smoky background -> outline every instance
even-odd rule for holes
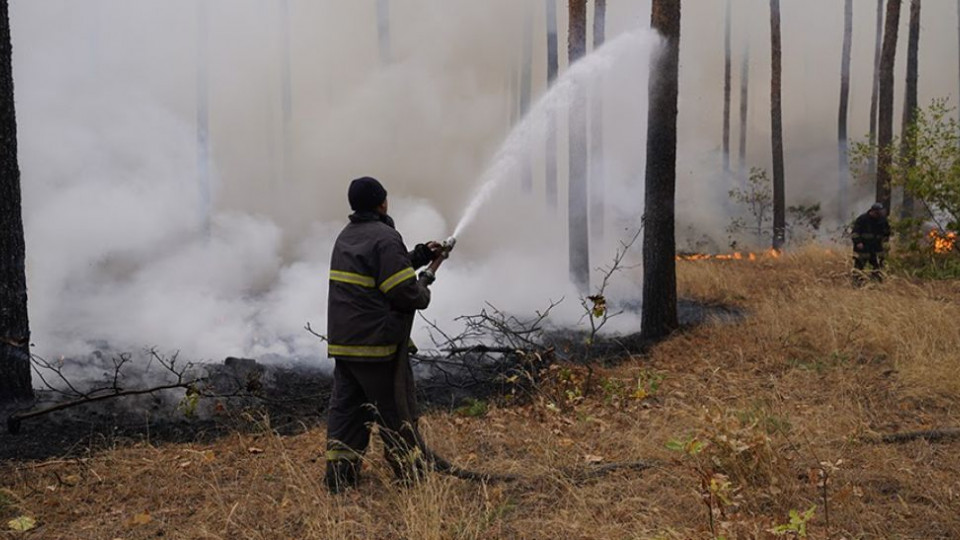
[[[391,212],[409,244],[450,235],[518,118],[516,91],[526,13],[531,13],[533,99],[546,93],[546,30],[543,1],[390,0],[390,58],[382,59],[377,30],[377,1],[313,0],[11,0],[11,16],[27,241],[30,308],[35,352],[44,356],[83,355],[98,349],[169,348],[197,361],[234,356],[314,362],[325,356],[322,344],[303,330],[305,322],[324,329],[329,252],[349,212],[345,193],[349,179],[365,175],[381,178],[390,193]],[[566,210],[567,132],[563,98],[532,111],[530,135],[515,141],[514,155],[528,156],[533,172],[532,192],[524,192],[515,166],[463,235],[454,256],[442,269],[427,317],[445,326],[489,303],[510,312],[529,313],[563,297],[553,324],[575,327],[583,314],[567,272]],[[835,0],[783,0],[784,109],[787,204],[822,202],[827,220],[834,216],[837,179],[836,122],[843,6]],[[708,235],[722,248],[731,211],[726,197],[733,181],[720,173],[724,1],[687,1],[682,28],[678,176],[678,246],[688,231]],[[647,34],[649,1],[608,1],[606,40],[637,36],[581,79],[603,97],[605,183],[608,209],[604,237],[591,247],[591,267],[608,264],[619,242],[633,235],[642,214],[648,62],[657,40]],[[733,81],[739,81],[739,54],[749,46],[751,61],[746,166],[769,167],[769,12],[765,0],[733,0]],[[956,93],[956,15],[946,2],[925,5],[920,63],[920,103]],[[856,139],[866,133],[872,80],[875,1],[855,1],[850,134]],[[560,199],[555,213],[544,202],[544,114],[557,113]],[[618,275],[609,297],[635,303],[639,292],[638,244],[629,269]],[[197,125],[204,94],[209,125],[209,174],[202,174]],[[566,5],[558,1],[560,69],[566,71]],[[609,328],[616,333],[640,329],[637,316],[625,315]],[[905,40],[900,40],[896,78],[903,81]],[[860,206],[869,200],[873,187],[860,186]],[[421,323],[414,339],[429,342]],[[731,140],[739,136],[734,113]]]

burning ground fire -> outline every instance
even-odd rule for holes
[[[760,259],[776,259],[780,257],[781,253],[773,248],[767,251],[760,253],[746,252],[748,253],[736,252],[725,254],[708,254],[700,253],[678,254],[676,258],[678,261],[682,261],[727,260],[741,260],[756,261]]]
[[[932,244],[935,253],[943,254],[951,252],[955,247],[958,236],[956,232],[941,232],[936,229],[933,229],[927,234]]]

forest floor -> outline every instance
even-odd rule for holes
[[[459,411],[433,410],[421,420],[426,437],[440,454],[470,468],[521,475],[516,483],[481,485],[434,474],[410,489],[393,486],[376,441],[360,488],[333,497],[322,487],[324,426],[309,427],[294,435],[279,435],[268,419],[249,417],[250,428],[194,442],[163,442],[125,439],[78,457],[1,463],[0,474],[0,538],[63,539],[230,539],[667,538],[768,538],[778,529],[788,538],[960,538],[960,463],[956,431],[943,431],[944,438],[882,443],[883,434],[960,429],[960,282],[921,282],[893,276],[881,284],[853,287],[846,255],[812,248],[774,260],[679,262],[680,295],[703,302],[737,306],[748,314],[743,320],[689,327],[649,350],[611,366],[560,365],[549,371],[538,393],[525,404],[494,403]],[[590,466],[643,459],[656,465],[644,471],[621,470],[588,479],[576,473]],[[8,520],[23,516],[35,520],[35,528],[24,533],[7,530]]]

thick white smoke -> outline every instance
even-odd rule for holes
[[[518,53],[512,46],[523,5],[508,1],[472,3],[395,2],[392,18],[393,64],[380,65],[373,3],[292,2],[290,45],[294,92],[288,164],[284,165],[279,58],[284,48],[277,2],[209,1],[209,97],[214,186],[213,213],[206,216],[198,179],[196,134],[198,26],[194,1],[130,3],[100,0],[79,6],[64,0],[15,3],[12,12],[25,200],[32,326],[36,352],[44,356],[81,355],[96,350],[179,349],[185,358],[215,360],[231,355],[314,361],[324,353],[321,343],[302,329],[306,322],[323,331],[330,246],[348,214],[345,192],[349,179],[366,174],[381,177],[391,194],[391,211],[408,243],[449,236],[509,129],[508,69]],[[530,152],[537,176],[535,196],[521,193],[518,178],[506,178],[464,234],[455,256],[442,270],[428,317],[445,326],[490,302],[511,313],[529,314],[564,296],[557,321],[575,325],[583,311],[567,278],[564,199],[556,216],[542,204],[542,128],[513,140],[513,155]],[[642,146],[646,64],[654,39],[637,37],[597,67],[616,83],[607,91],[611,201],[628,201],[614,223],[624,229],[637,225],[642,192],[636,178],[643,165],[636,148]],[[623,276],[624,295],[635,295],[635,277]],[[561,98],[552,107],[565,124]],[[427,333],[419,326],[415,336],[423,345]],[[561,133],[559,158],[565,159],[565,139]],[[606,245],[615,246],[621,235],[610,234]],[[597,247],[597,266],[609,253]],[[631,23],[610,35],[636,29]]]
[[[545,30],[542,1],[391,0],[391,64],[380,63],[375,1],[290,0],[289,35],[282,35],[280,0],[10,0],[27,239],[30,312],[36,352],[46,356],[77,355],[96,349],[132,350],[149,346],[181,350],[185,358],[214,360],[230,355],[314,361],[324,353],[319,341],[302,330],[306,321],[324,330],[327,265],[331,246],[348,213],[345,193],[348,180],[365,174],[382,178],[391,194],[391,210],[408,243],[449,236],[510,129],[512,71],[518,71],[523,10],[534,9],[534,94],[545,88]],[[518,144],[533,148],[534,196],[521,193],[519,178],[507,178],[463,233],[454,258],[442,269],[428,317],[445,326],[490,302],[511,313],[531,313],[564,296],[557,323],[577,324],[583,311],[567,278],[565,207],[566,115],[560,112],[560,210],[555,216],[543,205],[543,143],[534,135]],[[787,0],[783,7],[788,202],[832,201],[841,8],[835,0]],[[684,5],[678,179],[678,220],[716,234],[728,220],[721,203],[728,187],[717,181],[722,79],[722,1]],[[631,237],[641,214],[648,60],[653,40],[641,40],[611,58],[603,80],[608,212],[607,237],[590,255],[593,267],[609,263],[618,241]],[[734,52],[747,40],[753,49],[748,165],[768,166],[769,154],[769,46],[765,0],[734,1]],[[955,92],[956,40],[947,3],[925,4],[921,59],[921,102]],[[851,134],[865,133],[872,59],[872,2],[856,2]],[[206,215],[197,170],[198,39],[207,38],[214,211]],[[610,0],[607,24],[608,42],[647,26],[649,1]],[[286,46],[291,53],[292,123],[283,122],[282,59]],[[636,298],[640,272],[632,267],[615,281],[611,299]],[[566,19],[560,2],[560,68],[565,69]],[[207,1],[209,26],[200,32],[197,5]],[[622,317],[614,330],[637,329],[636,319]]]

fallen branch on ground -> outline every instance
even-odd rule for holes
[[[869,437],[865,439],[868,442],[876,444],[888,444],[908,442],[916,440],[923,439],[931,442],[938,441],[944,441],[956,439],[960,439],[960,429],[954,428],[947,428],[943,429],[924,430],[894,433]]]

